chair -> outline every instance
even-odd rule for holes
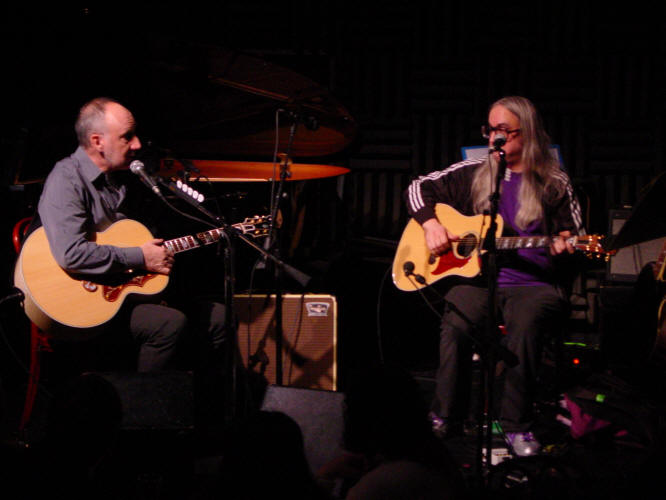
[[[41,352],[53,352],[49,342],[49,336],[40,330],[32,321],[30,324],[30,359],[28,380],[23,411],[19,424],[19,432],[23,433],[30,419],[32,412],[37,392],[40,377],[41,357]],[[24,238],[32,221],[32,217],[25,217],[17,222],[13,228],[12,239],[17,256],[20,252],[21,246]]]

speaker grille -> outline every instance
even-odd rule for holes
[[[337,390],[337,303],[334,296],[329,295],[307,294],[303,295],[287,294],[282,297],[282,378],[281,385],[313,389]],[[263,375],[270,384],[278,384],[277,373],[276,317],[275,295],[235,295],[236,311],[239,319],[238,342],[244,365],[250,369]]]
[[[280,411],[291,417],[300,426],[303,436],[306,456],[312,471],[316,471],[329,462],[343,453],[342,443],[343,437],[343,408],[344,394],[339,392],[286,387],[269,386],[262,405],[262,410],[269,411]]]
[[[109,372],[97,373],[115,387],[120,397],[123,408],[123,417],[121,428],[125,430],[175,430],[179,431],[192,430],[194,426],[194,409],[193,379],[192,372],[178,371],[160,371],[147,373],[127,372]]]

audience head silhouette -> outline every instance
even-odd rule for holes
[[[224,493],[224,498],[239,499],[262,499],[273,496],[294,499],[307,499],[325,498],[315,481],[305,455],[303,435],[299,426],[289,415],[276,411],[258,411],[233,427],[225,447],[220,477],[220,491]]]
[[[421,450],[424,443],[432,439],[431,428],[427,417],[428,409],[424,398],[417,383],[409,373],[399,368],[382,365],[358,372],[350,383],[346,392],[345,425],[345,447],[351,451],[372,455],[379,453],[387,458],[398,458],[410,455]]]

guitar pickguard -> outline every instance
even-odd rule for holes
[[[438,257],[437,261],[437,265],[435,269],[430,273],[433,275],[440,275],[445,273],[453,269],[459,269],[463,267],[470,261],[471,257],[469,257],[462,259],[457,256],[451,251]]]
[[[461,269],[468,264],[475,255],[479,239],[474,233],[467,233],[457,241],[453,243],[451,251],[439,256],[436,268],[429,274],[436,276],[447,273],[448,271],[456,269]],[[480,259],[478,263],[480,266]]]

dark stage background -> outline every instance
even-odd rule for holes
[[[73,124],[78,107],[92,96],[111,95],[126,103],[138,119],[140,137],[193,158],[271,161],[266,148],[226,149],[223,139],[243,128],[244,98],[208,78],[222,73],[228,53],[241,54],[293,71],[325,90],[354,119],[340,151],[310,150],[293,161],[346,166],[352,170],[343,177],[290,183],[284,209],[289,219],[283,240],[285,259],[314,277],[309,291],[330,293],[338,297],[341,367],[359,366],[378,358],[378,337],[384,342],[386,358],[412,365],[428,360],[437,333],[431,313],[411,294],[397,294],[386,275],[396,243],[407,220],[401,194],[411,178],[460,159],[460,146],[482,144],[479,128],[493,99],[517,93],[531,98],[540,110],[582,200],[588,232],[607,233],[609,210],[635,203],[648,183],[664,170],[666,62],[664,6],[643,8],[640,1],[618,10],[583,1],[541,2],[456,2],[270,1],[242,0],[203,5],[118,4],[108,8],[89,5],[28,8],[3,7],[2,24],[3,111],[2,130],[2,264],[9,288],[14,255],[9,238],[14,221],[33,212],[43,179],[55,161],[75,150]],[[232,183],[217,186],[225,212],[244,217],[268,207],[268,186]],[[254,254],[242,248],[237,274],[240,287],[246,284]],[[269,112],[251,125],[270,132],[274,118]],[[188,223],[169,213],[174,226],[188,231]],[[17,343],[23,334],[17,327],[8,334]],[[284,288],[295,293],[301,289],[286,279]]]

